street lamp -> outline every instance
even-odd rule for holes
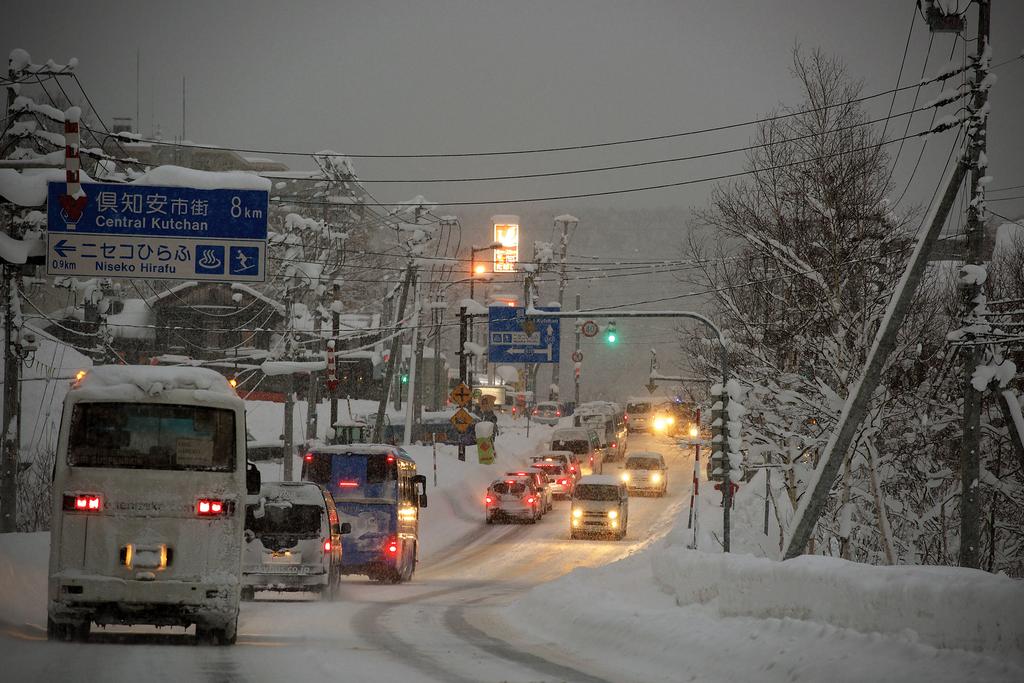
[[[471,246],[470,291],[470,298],[475,300],[475,294],[474,290],[475,278],[479,276],[485,275],[488,271],[485,264],[476,262],[476,254],[502,247],[502,242],[495,241],[485,246],[479,247]]]

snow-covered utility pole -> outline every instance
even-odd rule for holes
[[[582,361],[574,361],[574,405],[578,406],[580,401],[580,385],[581,365]],[[574,356],[581,359],[581,323],[577,320],[575,326],[575,352]],[[577,293],[575,301],[575,310],[581,310],[581,295]]]
[[[420,286],[414,284],[415,290],[415,300],[413,308],[412,337],[410,348],[410,365],[408,387],[408,398],[406,408],[403,443],[407,445],[412,444],[412,434],[414,422],[419,422],[420,401],[417,400],[417,372],[422,360],[423,348],[420,335],[421,305]]]
[[[0,304],[3,308],[4,331],[3,335],[4,365],[3,412],[0,442],[0,533],[15,532],[17,523],[17,478],[20,443],[20,393],[21,365],[24,358],[25,338],[20,304],[21,274],[25,262],[15,263],[0,258]],[[29,54],[20,48],[10,51],[9,62],[6,107],[4,111],[9,117],[2,132],[15,122],[13,112],[22,79],[29,74],[34,81],[46,76],[54,77],[71,75],[77,64],[77,59],[71,59],[67,65],[58,65],[48,62],[46,66],[32,64]],[[10,221],[4,233],[15,240],[19,237],[14,221],[15,212],[13,208],[8,214]],[[41,160],[27,160],[27,165],[19,161],[19,168],[51,166]],[[68,167],[77,163],[77,145],[70,156],[66,150],[64,165]],[[78,179],[76,166],[75,176],[68,175],[67,180],[72,190]],[[74,127],[77,134],[77,108],[68,111],[76,121]]]
[[[285,374],[285,388],[283,438],[283,481],[293,481],[293,459],[295,454],[294,435],[294,414],[295,388],[294,373],[290,371]],[[284,346],[287,359],[294,360],[293,328],[294,322],[292,300],[294,289],[290,289],[286,292],[285,313],[285,333],[286,337]]]
[[[987,107],[991,53],[990,38],[990,18],[991,0],[978,0],[977,56],[974,67],[972,114],[968,129],[971,200],[968,205],[966,232],[968,253],[966,263],[984,269],[984,229],[982,217],[987,160],[986,153]],[[973,378],[976,368],[984,362],[985,345],[972,343],[965,351],[964,372],[963,433],[960,452],[961,498],[960,502],[961,528],[959,566],[975,568],[979,567],[979,534],[980,530],[979,491],[980,473],[979,456],[981,429],[980,423],[984,386],[980,389],[974,385]],[[964,284],[963,299],[969,315],[982,302],[984,277],[976,276]]]
[[[555,224],[561,226],[560,248],[559,255],[560,260],[559,269],[559,278],[558,301],[560,311],[564,305],[564,294],[567,280],[566,275],[569,235],[570,229],[578,226],[578,218],[568,214],[563,214],[554,219]],[[552,379],[551,383],[553,387],[559,387],[560,371],[560,363],[554,363],[552,367]],[[549,396],[549,400],[556,400],[558,396]]]
[[[795,557],[803,553],[813,533],[814,528],[827,503],[830,491],[837,477],[842,464],[868,408],[870,398],[878,384],[886,361],[896,344],[897,335],[911,308],[914,294],[926,268],[929,254],[933,248],[954,202],[969,165],[967,158],[962,158],[947,171],[944,192],[938,204],[933,204],[923,223],[924,229],[888,305],[860,378],[847,398],[834,431],[822,453],[817,470],[813,473],[809,488],[800,502],[784,552],[784,559]]]
[[[394,328],[389,357],[382,386],[382,393],[379,403],[373,431],[373,441],[379,443],[383,440],[384,417],[391,387],[395,374],[395,368],[401,354],[402,344],[402,335],[399,328],[408,298],[409,289],[415,272],[414,264],[411,259],[406,270],[405,278],[403,282],[398,305],[393,314]]]

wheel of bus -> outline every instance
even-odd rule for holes
[[[238,618],[237,614],[232,621],[222,627],[212,627],[208,625],[196,625],[196,641],[207,643],[211,645],[234,645],[237,639],[237,622]]]
[[[89,621],[76,623],[58,623],[49,618],[47,620],[47,636],[48,640],[61,641],[84,641],[88,639],[91,625]]]

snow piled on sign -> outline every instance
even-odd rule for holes
[[[62,169],[35,169],[20,171],[9,169],[0,169],[0,196],[14,204],[24,207],[37,207],[45,204],[47,197],[47,183],[52,182],[64,182],[66,178],[66,171]],[[94,182],[83,169],[80,173],[81,182]]]
[[[256,190],[270,191],[272,181],[248,172],[238,171],[210,172],[168,165],[153,168],[133,180],[131,184],[197,188],[210,190],[223,189]]]

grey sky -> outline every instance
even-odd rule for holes
[[[461,1],[288,2],[253,0],[245,2],[25,2],[0,28],[0,44],[27,48],[36,60],[80,58],[80,76],[104,117],[136,113],[135,53],[142,50],[141,121],[145,134],[158,122],[167,138],[181,134],[181,76],[188,79],[187,137],[215,144],[312,151],[328,148],[343,152],[405,152],[472,151],[584,143],[659,134],[750,118],[798,95],[787,69],[793,44],[819,45],[841,56],[870,93],[893,87],[913,9],[913,0],[812,0],[677,2],[469,0]],[[487,174],[561,169],[706,151],[747,142],[749,128],[725,134],[605,150],[526,157],[422,162],[356,160],[357,171],[367,179]],[[607,190],[739,170],[741,154],[717,160],[547,180],[453,185],[370,185],[384,201],[421,193],[438,200],[483,200]],[[1024,100],[1024,67],[1004,66],[993,99],[991,169],[999,184],[1018,184],[1024,175],[1020,113]],[[993,39],[998,61],[1015,55],[1024,47],[1024,2],[994,0]],[[709,186],[698,186],[593,200],[598,205],[653,206],[702,204]],[[917,18],[903,82],[918,79],[928,37],[923,20]],[[947,61],[951,37],[937,35],[928,73]],[[884,115],[887,99],[872,100],[869,111]],[[912,195],[922,200],[926,181]],[[909,102],[909,95],[897,102],[897,112]]]
[[[104,118],[136,114],[136,49],[142,50],[141,128],[149,136],[157,123],[167,139],[181,133],[181,77],[187,77],[187,138],[217,145],[309,151],[331,149],[344,153],[460,152],[570,145],[663,134],[753,118],[800,96],[788,69],[793,45],[818,46],[841,57],[868,94],[893,88],[914,10],[914,0],[781,0],[649,1],[395,0],[315,2],[24,2],[0,26],[0,46],[27,48],[35,60],[80,58],[79,76]],[[365,179],[470,176],[559,170],[698,153],[747,144],[751,127],[724,133],[607,149],[516,157],[416,161],[355,159],[356,171]],[[381,201],[398,201],[420,193],[435,201],[472,201],[583,193],[678,181],[741,170],[743,156],[541,180],[462,184],[368,184]],[[610,208],[685,207],[705,205],[710,183],[681,188],[521,207],[512,204],[468,209],[465,242],[485,242],[486,214],[517,213],[537,217],[537,226],[524,225],[524,240],[547,239],[555,214]],[[992,97],[989,159],[995,187],[1024,184],[1024,61],[1002,67]],[[1015,57],[1024,47],[1024,1],[994,0],[992,31],[996,62]],[[907,201],[925,202],[934,188],[953,137],[948,134],[930,144]],[[678,258],[678,234],[664,227],[655,234],[634,234],[627,258]],[[607,290],[586,282],[586,296],[620,302],[675,286],[671,281],[634,282],[627,278]],[[902,84],[918,81],[929,38],[923,19],[916,17]],[[576,251],[606,254],[613,248],[607,234],[620,226],[582,224]],[[926,75],[932,75],[948,61],[953,37],[936,35]],[[623,332],[639,345],[671,336],[669,324]],[[895,177],[901,190],[922,143],[912,140],[903,151]],[[1024,200],[992,203],[993,209],[1014,217],[1024,214]],[[885,115],[890,99],[878,98],[865,105],[873,119]],[[908,110],[913,90],[899,96],[894,111]],[[910,130],[923,130],[928,117],[919,113]],[[306,159],[286,159],[293,168],[310,167]],[[903,130],[905,118],[889,127],[890,136]]]

